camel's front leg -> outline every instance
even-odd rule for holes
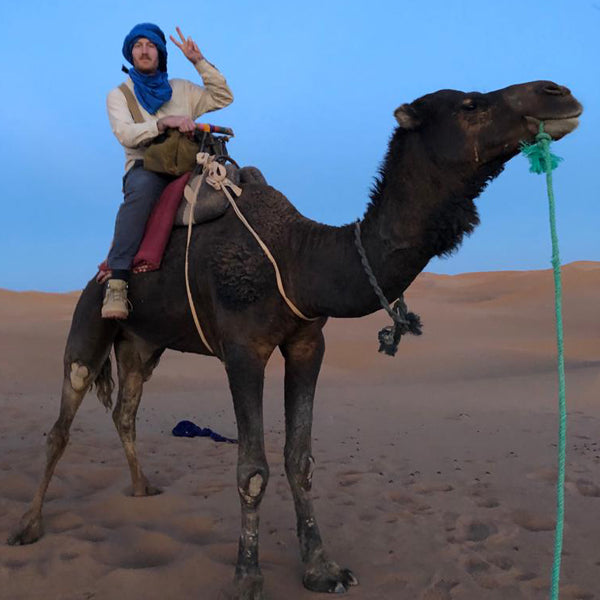
[[[260,570],[258,557],[259,507],[268,482],[269,472],[265,454],[263,425],[262,402],[264,371],[266,360],[251,349],[238,347],[228,347],[226,351],[226,368],[233,399],[237,422],[239,443],[238,450],[237,484],[240,498],[242,519],[235,579],[238,600],[263,600],[263,577]]]
[[[286,427],[285,466],[288,479],[293,494],[297,518],[297,528],[302,559],[305,564],[303,582],[306,588],[320,592],[345,592],[349,586],[359,584],[352,571],[340,567],[326,556],[314,513],[311,490],[314,461],[311,450],[311,438],[313,403],[315,389],[324,351],[324,343],[321,329],[314,325],[304,331],[302,335],[281,347],[285,360],[285,405]]]

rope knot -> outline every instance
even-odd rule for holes
[[[196,161],[198,165],[200,165],[204,166],[210,163],[214,158],[209,153],[205,152],[200,152],[196,154]]]
[[[225,166],[217,162],[212,161],[204,168],[207,170],[206,177],[206,182],[212,187],[217,190],[223,189],[222,188],[227,179],[227,172]]]
[[[544,123],[540,122],[539,131],[536,136],[536,144],[521,143],[521,151],[529,161],[530,165],[530,172],[540,174],[549,172],[557,168],[562,159],[549,151],[549,146],[552,139],[550,135],[544,131]]]
[[[545,141],[550,142],[552,139],[550,135],[544,131],[540,131],[536,136],[536,142],[540,142]]]

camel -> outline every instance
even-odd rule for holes
[[[294,315],[277,290],[273,267],[252,237],[230,210],[221,218],[194,229],[190,249],[191,292],[207,339],[226,370],[234,405],[239,440],[237,476],[242,522],[235,576],[237,598],[244,600],[263,599],[263,579],[259,564],[259,509],[270,476],[265,454],[262,409],[264,366],[278,346],[285,360],[285,469],[295,504],[304,586],[318,592],[343,592],[358,582],[351,570],[341,567],[326,554],[313,508],[311,492],[314,463],[311,448],[313,398],[325,347],[322,329],[329,317],[361,317],[381,307],[364,271],[354,242],[355,225],[332,227],[303,217],[280,192],[265,184],[245,183],[237,203],[278,261],[287,295],[310,321]],[[361,223],[361,238],[369,263],[386,298],[391,301],[400,296],[433,257],[451,254],[480,221],[473,201],[502,170],[505,163],[519,152],[521,141],[533,141],[542,120],[550,137],[558,140],[576,128],[582,107],[567,88],[548,81],[535,81],[481,94],[442,89],[395,109],[396,126]],[[87,391],[95,384],[99,399],[107,408],[111,406],[112,383],[110,352],[114,348],[118,373],[118,395],[112,416],[128,462],[135,497],[159,493],[145,477],[135,452],[136,416],[143,389],[165,348],[210,355],[197,333],[187,301],[184,273],[186,230],[177,228],[172,235],[160,271],[133,276],[129,292],[134,309],[127,321],[101,320],[102,286],[93,279],[87,284],[76,306],[64,356],[64,377],[59,416],[47,438],[47,465],[31,506],[9,544],[31,544],[43,534],[41,507],[53,472],[66,447],[73,419]]]

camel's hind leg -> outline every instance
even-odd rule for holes
[[[97,386],[98,395],[103,403],[109,407],[112,388],[109,353],[118,327],[114,322],[103,321],[100,316],[101,296],[101,286],[90,283],[81,296],[75,311],[64,355],[64,375],[59,416],[47,438],[47,461],[43,476],[33,500],[30,510],[22,517],[19,529],[7,541],[12,545],[33,543],[43,535],[42,508],[46,492],[56,466],[66,447],[69,439],[69,431],[76,413],[86,393],[94,382]]]
[[[132,484],[132,492],[134,496],[144,496],[158,494],[161,490],[150,485],[140,467],[135,448],[136,432],[136,417],[142,393],[143,383],[149,379],[153,370],[157,364],[164,349],[149,345],[140,339],[129,335],[119,336],[115,342],[115,353],[118,367],[119,387],[117,402],[112,417],[124,448],[131,474]]]
[[[281,348],[285,361],[285,418],[286,422],[285,469],[294,499],[297,519],[297,529],[302,559],[305,564],[303,580],[304,586],[313,591],[336,593],[345,592],[348,587],[358,583],[352,572],[348,569],[341,568],[326,556],[316,520],[311,493],[314,462],[311,450],[311,436],[314,393],[324,351],[324,342],[320,327],[316,324],[304,328],[293,340],[287,341]]]

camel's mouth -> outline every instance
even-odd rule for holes
[[[548,133],[554,140],[558,140],[576,129],[579,123],[579,117],[583,111],[580,110],[575,113],[570,115],[558,118],[537,118],[530,116],[525,117],[529,131],[533,134],[537,134],[539,131],[540,122],[544,122],[544,131]]]

